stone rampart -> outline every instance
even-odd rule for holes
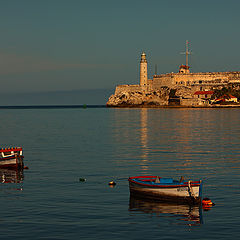
[[[180,99],[180,105],[183,106],[187,106],[185,107],[190,106],[209,106],[209,102],[202,99],[195,98],[197,99],[192,98],[190,99]]]
[[[118,85],[117,87],[116,85],[115,94],[115,95],[119,94],[123,92],[133,92],[142,91],[142,87],[139,85]]]
[[[160,75],[155,75],[153,76],[152,87],[154,90],[157,89],[158,89],[164,86],[167,86],[171,88],[174,87],[175,83],[173,82],[175,82],[173,78],[173,74],[164,74]]]
[[[205,91],[212,90],[221,89],[226,86],[232,85],[233,86],[240,85],[240,72],[204,72],[200,73],[170,73],[158,75],[154,75],[152,79],[148,79],[146,85],[118,85],[115,90],[115,94],[111,95],[107,103],[107,106],[166,106],[174,101],[179,103],[181,107],[182,106],[209,106],[209,99],[196,98],[194,94],[197,91]],[[172,90],[175,90],[174,94]]]
[[[180,85],[184,86],[188,86],[200,84],[211,85],[223,85],[232,82],[240,82],[240,72],[201,72],[199,73],[185,73],[187,74],[179,73],[171,73],[167,74],[155,75],[153,77],[153,88],[158,88],[162,86],[175,87]]]

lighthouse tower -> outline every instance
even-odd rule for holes
[[[141,54],[140,69],[140,86],[147,86],[147,64],[146,55],[144,52]]]

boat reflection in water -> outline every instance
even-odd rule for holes
[[[0,181],[2,184],[5,183],[22,183],[24,178],[23,169],[14,169],[0,168]]]
[[[180,204],[164,202],[157,202],[144,199],[137,198],[130,195],[129,206],[129,211],[141,211],[148,214],[156,214],[156,216],[161,217],[174,217],[176,221],[177,219],[178,224],[181,224],[191,226],[196,226],[202,224],[203,224],[202,215],[202,211],[201,206],[193,206],[186,204]]]

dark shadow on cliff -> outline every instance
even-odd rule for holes
[[[171,106],[176,106],[180,105],[180,97],[178,96],[176,96],[176,89],[171,89],[169,95],[168,105]]]

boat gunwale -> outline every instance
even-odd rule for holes
[[[0,148],[0,152],[9,152],[14,151],[14,152],[18,151],[22,151],[23,150],[22,147],[14,147],[10,148]]]
[[[174,183],[156,183],[148,184],[143,182],[135,181],[134,179],[144,178],[148,179],[147,178],[151,179],[152,178],[156,178],[159,176],[137,176],[133,177],[129,177],[128,181],[131,183],[134,183],[141,186],[144,186],[156,188],[170,188],[185,187],[189,187],[189,182],[185,182],[177,184],[173,182]],[[197,187],[202,185],[201,180],[197,181],[191,181],[190,183],[192,187]],[[161,177],[160,178],[161,180]]]
[[[9,160],[16,159],[16,155],[15,157],[15,155],[10,155],[6,157],[0,157],[0,162],[3,161],[1,162]],[[18,157],[23,159],[25,157],[21,155],[19,156],[17,156]]]

